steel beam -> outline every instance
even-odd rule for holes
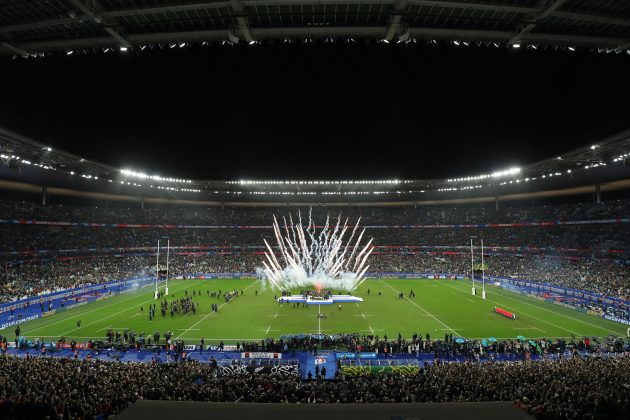
[[[68,0],[72,5],[99,24],[107,25],[103,17],[98,15],[95,11],[91,10],[87,7],[79,0]],[[113,28],[108,26],[103,26],[103,29],[112,37],[123,47],[131,47],[131,44],[117,31]],[[98,6],[96,0],[93,0],[94,7],[97,8]]]
[[[323,37],[327,36],[338,37],[348,36],[378,38],[383,39],[387,34],[389,28],[384,26],[372,27],[287,27],[265,28],[249,28],[253,39],[263,39],[289,37]],[[424,39],[485,41],[508,42],[514,33],[506,31],[489,31],[465,29],[423,28],[412,28],[408,29],[411,36]],[[621,49],[630,48],[630,42],[623,38],[581,36],[568,34],[553,34],[531,33],[522,39],[522,42],[593,46]],[[188,41],[193,42],[199,41],[224,40],[228,37],[228,30],[204,30],[161,33],[131,34],[126,37],[127,41],[132,45],[166,42]],[[110,37],[100,37],[98,38],[83,38],[22,43],[19,46],[20,50],[35,52],[100,47],[111,47],[115,45],[115,40]],[[6,53],[14,51],[3,45],[2,51]]]
[[[405,12],[407,8],[408,2],[407,0],[396,0],[394,5],[395,11],[391,16],[386,35],[384,40],[392,41],[396,35],[399,35],[401,31],[401,22],[403,18]]]
[[[543,0],[540,9],[533,13],[531,17],[530,23],[520,27],[517,31],[509,41],[509,43],[513,44],[518,42],[522,37],[530,33],[536,26],[539,21],[549,16],[557,10],[561,6],[567,1],[565,0]]]
[[[0,45],[1,46],[11,51],[16,54],[23,56],[24,56],[28,55],[27,51],[11,43],[7,42],[1,42]]]

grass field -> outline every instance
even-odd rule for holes
[[[492,286],[487,287],[487,301],[470,294],[471,284],[469,280],[399,280],[395,279],[379,280],[366,280],[354,294],[363,298],[363,304],[345,303],[339,311],[336,305],[320,307],[327,317],[321,320],[321,333],[357,332],[363,334],[387,335],[393,338],[400,332],[406,338],[415,333],[441,338],[447,333],[468,338],[495,337],[499,339],[512,338],[521,335],[531,338],[536,337],[606,336],[610,334],[625,336],[626,326],[546,302],[536,300]],[[246,340],[258,340],[268,337],[278,337],[283,334],[314,333],[318,331],[318,307],[298,308],[285,304],[281,306],[273,300],[276,291],[264,287],[259,280],[173,280],[169,282],[169,299],[184,297],[184,291],[201,291],[201,297],[194,298],[200,305],[200,311],[194,314],[161,317],[158,306],[156,318],[149,322],[147,310],[149,303],[155,303],[152,286],[59,313],[55,315],[21,324],[22,334],[30,339],[55,340],[62,336],[79,341],[90,339],[104,339],[107,329],[152,333],[156,331],[173,331],[173,338],[182,339],[188,344],[195,344],[203,336],[209,345],[222,340],[227,343]],[[225,291],[235,289],[245,293],[229,302],[208,297],[206,291]],[[518,319],[512,320],[494,313],[494,305],[513,312]],[[412,288],[417,295],[414,299],[398,299],[398,290],[408,295]],[[12,338],[15,326],[0,332]],[[219,303],[218,313],[210,312],[211,303]],[[82,320],[81,328],[77,328],[76,320]]]

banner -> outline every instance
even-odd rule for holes
[[[253,374],[266,374],[276,376],[296,376],[300,375],[299,369],[297,365],[262,366],[242,365],[221,365],[219,368],[220,375],[231,376],[250,376]]]
[[[420,367],[417,365],[405,365],[391,366],[387,365],[383,366],[365,365],[342,365],[340,369],[341,374],[349,376],[376,375],[386,374],[417,375],[420,371]]]
[[[609,320],[623,324],[628,325],[630,325],[630,320],[613,316],[606,314],[602,315],[603,318]]]
[[[108,223],[71,222],[57,221],[49,221],[14,219],[0,219],[0,224],[19,224],[72,227],[105,228],[164,229],[261,229],[270,230],[274,228],[270,225],[191,225],[169,224],[130,224]],[[364,225],[363,227],[367,229],[441,229],[464,228],[496,228],[519,227],[539,227],[581,225],[613,224],[630,223],[630,218],[614,218],[610,219],[601,219],[566,221],[537,221],[513,223],[469,224],[441,224],[419,225]],[[316,228],[322,228],[325,226],[316,226]],[[349,225],[349,229],[355,226]]]
[[[207,350],[216,351],[225,351],[227,352],[232,351],[236,351],[238,350],[236,345],[224,345],[222,349],[215,345],[207,345],[206,348]]]
[[[282,354],[280,353],[264,352],[245,352],[241,353],[241,358],[255,358],[276,359],[280,359],[282,358]]]
[[[37,319],[41,317],[41,315],[39,314],[35,314],[18,320],[18,319],[6,322],[4,322],[0,325],[0,329],[3,329],[29,321]]]

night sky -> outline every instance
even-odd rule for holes
[[[630,95],[630,55],[444,46],[370,45],[281,45],[188,47],[153,51],[60,55],[41,59],[1,58],[0,125],[55,148],[118,167],[170,176],[204,179],[277,178],[335,179],[430,178],[469,175],[535,162],[596,141],[630,127],[627,99]]]

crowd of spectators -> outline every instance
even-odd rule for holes
[[[614,358],[588,358],[574,357],[559,361],[463,363],[443,363],[425,364],[418,373],[409,375],[341,376],[332,381],[315,380],[303,381],[296,375],[253,374],[241,376],[217,376],[217,369],[211,364],[201,364],[191,361],[175,364],[159,364],[127,363],[93,360],[77,360],[49,357],[23,357],[0,356],[0,413],[1,418],[22,418],[83,419],[115,415],[137,400],[148,399],[179,401],[193,401],[324,404],[365,403],[394,403],[512,401],[538,418],[593,419],[617,419],[630,417],[630,358],[626,356]]]
[[[150,276],[155,274],[155,256],[150,254],[124,254],[120,255],[57,258],[14,264],[5,263],[0,266],[0,302],[4,302],[64,289],[134,277]],[[504,253],[487,253],[485,259],[485,271],[487,275],[516,278],[581,290],[591,291],[601,295],[630,299],[630,271],[628,262],[607,258],[569,258],[562,255]],[[368,273],[438,273],[461,275],[470,275],[470,254],[465,251],[454,253],[450,252],[394,253],[377,253],[370,256]],[[251,273],[255,275],[260,270],[264,256],[259,253],[249,251],[206,254],[172,253],[169,262],[169,275],[173,277],[213,273]]]
[[[322,224],[327,216],[331,215],[331,220],[341,214],[343,218],[348,217],[353,221],[360,217],[363,225],[384,225],[486,223],[514,223],[528,221],[550,221],[603,219],[628,217],[630,213],[630,201],[608,201],[598,204],[592,203],[553,205],[549,206],[526,202],[521,202],[513,206],[502,204],[496,211],[494,203],[456,207],[425,206],[375,207],[366,206],[322,207],[292,207],[190,207],[168,206],[156,208],[125,207],[121,205],[104,203],[98,206],[54,205],[43,207],[40,203],[4,200],[0,202],[0,219],[50,220],[76,222],[111,223],[173,224],[236,225],[270,225],[273,215],[289,217],[290,212],[295,218],[299,210],[306,221],[310,212],[315,220]]]
[[[273,231],[270,227],[251,229],[233,228],[190,228],[168,229],[141,228],[73,227],[30,225],[14,225],[0,224],[0,233],[11,240],[0,241],[0,256],[7,253],[34,254],[43,250],[52,254],[101,253],[110,249],[121,250],[154,249],[159,238],[169,238],[173,246],[202,250],[227,249],[242,247],[264,250],[264,239],[274,245],[276,241]],[[607,224],[567,226],[533,226],[477,228],[367,228],[364,237],[366,241],[373,237],[376,248],[399,246],[435,248],[442,247],[466,247],[470,242],[470,237],[483,238],[487,247],[516,247],[528,249],[554,249],[559,248],[583,252],[587,251],[630,250],[630,224],[611,223]]]
[[[132,209],[118,207],[42,206],[32,203],[0,200],[0,218],[11,219],[81,222],[228,225],[228,228],[188,228],[174,229],[48,226],[0,223],[0,302],[50,291],[136,276],[153,275],[156,240],[168,238],[173,246],[170,274],[174,276],[196,273],[254,272],[262,265],[263,239],[274,244],[273,231],[268,227],[273,214],[286,215],[291,208],[182,208],[176,207]],[[608,296],[628,297],[630,293],[630,273],[627,254],[630,250],[630,223],[605,223],[587,225],[468,228],[412,228],[389,227],[367,228],[365,238],[373,237],[375,247],[368,272],[412,272],[470,274],[468,246],[471,236],[483,237],[486,245],[486,273],[497,276],[513,277],[591,291]],[[459,208],[409,207],[391,208],[355,207],[341,208],[317,207],[312,209],[314,219],[324,221],[327,214],[335,215],[340,212],[351,219],[362,216],[361,225],[391,226],[395,224],[411,224],[513,222],[544,220],[585,220],[628,217],[630,209],[629,201],[613,201],[599,204],[544,206],[490,208],[477,206]],[[256,229],[238,229],[235,224],[264,226]],[[310,209],[301,209],[305,218]]]

